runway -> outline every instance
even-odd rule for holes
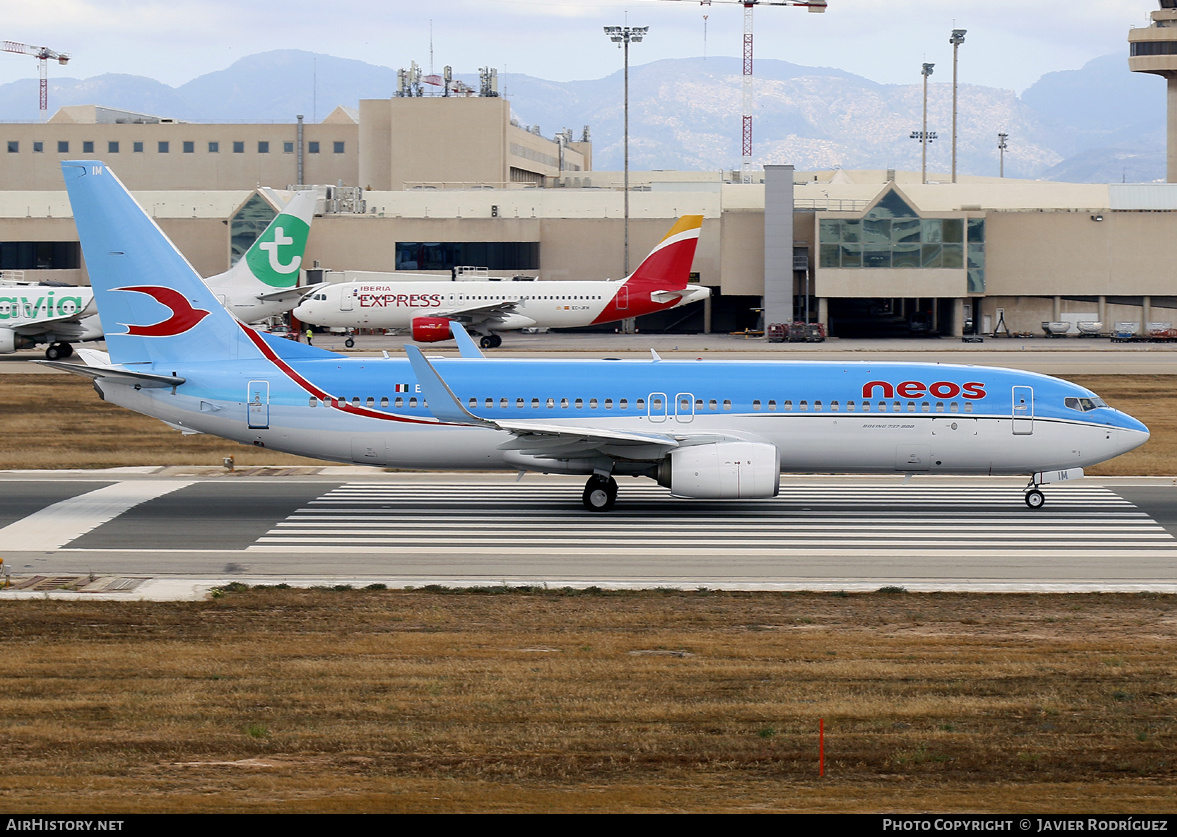
[[[1021,479],[920,477],[905,485],[900,478],[784,478],[779,498],[748,502],[683,501],[643,480],[623,481],[617,509],[601,516],[582,509],[580,479],[532,475],[517,483],[511,475],[384,474],[347,469],[324,469],[341,472],[257,478],[174,473],[150,475],[8,474],[0,479],[0,546],[7,571],[29,593],[51,589],[89,590],[71,595],[158,596],[163,591],[197,591],[233,580],[254,584],[520,585],[742,589],[872,590],[890,585],[916,590],[1177,590],[1177,487],[1172,479],[1093,480],[1047,487],[1047,506],[1034,512],[1023,504]]]

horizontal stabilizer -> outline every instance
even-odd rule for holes
[[[60,361],[40,360],[34,362],[77,375],[97,380],[110,380],[118,383],[145,388],[170,388],[182,385],[186,379],[179,376],[168,376],[129,370],[115,366],[88,366],[80,364]]]

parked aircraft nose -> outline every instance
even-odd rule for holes
[[[1110,423],[1110,435],[1115,448],[1114,456],[1126,453],[1139,447],[1146,443],[1150,437],[1150,431],[1143,423],[1125,413],[1115,411],[1113,419]]]

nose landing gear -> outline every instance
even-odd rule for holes
[[[1034,486],[1029,489],[1025,495],[1025,502],[1028,507],[1035,510],[1042,508],[1045,502],[1045,497],[1041,490]]]

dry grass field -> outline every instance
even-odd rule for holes
[[[204,435],[185,436],[156,420],[135,414],[100,400],[88,381],[69,374],[53,375],[0,375],[0,460],[6,468],[96,468],[136,465],[220,465],[224,456],[233,455],[240,466],[322,464],[314,460],[246,446]],[[1154,435],[1143,448],[1087,471],[1092,475],[1177,475],[1177,413],[1168,408],[1168,396],[1177,382],[1174,376],[1075,376],[1071,378],[1101,394],[1111,404],[1142,420]]]
[[[1177,810],[1177,684],[1172,665],[1177,619],[1173,597],[1150,595],[983,596],[886,592],[867,594],[675,592],[287,590],[253,588],[198,603],[157,604],[14,601],[0,607],[5,669],[0,698],[0,795],[7,813],[216,811],[297,812],[615,811],[1008,812],[1156,813]],[[825,722],[825,777],[819,776],[819,718]]]

